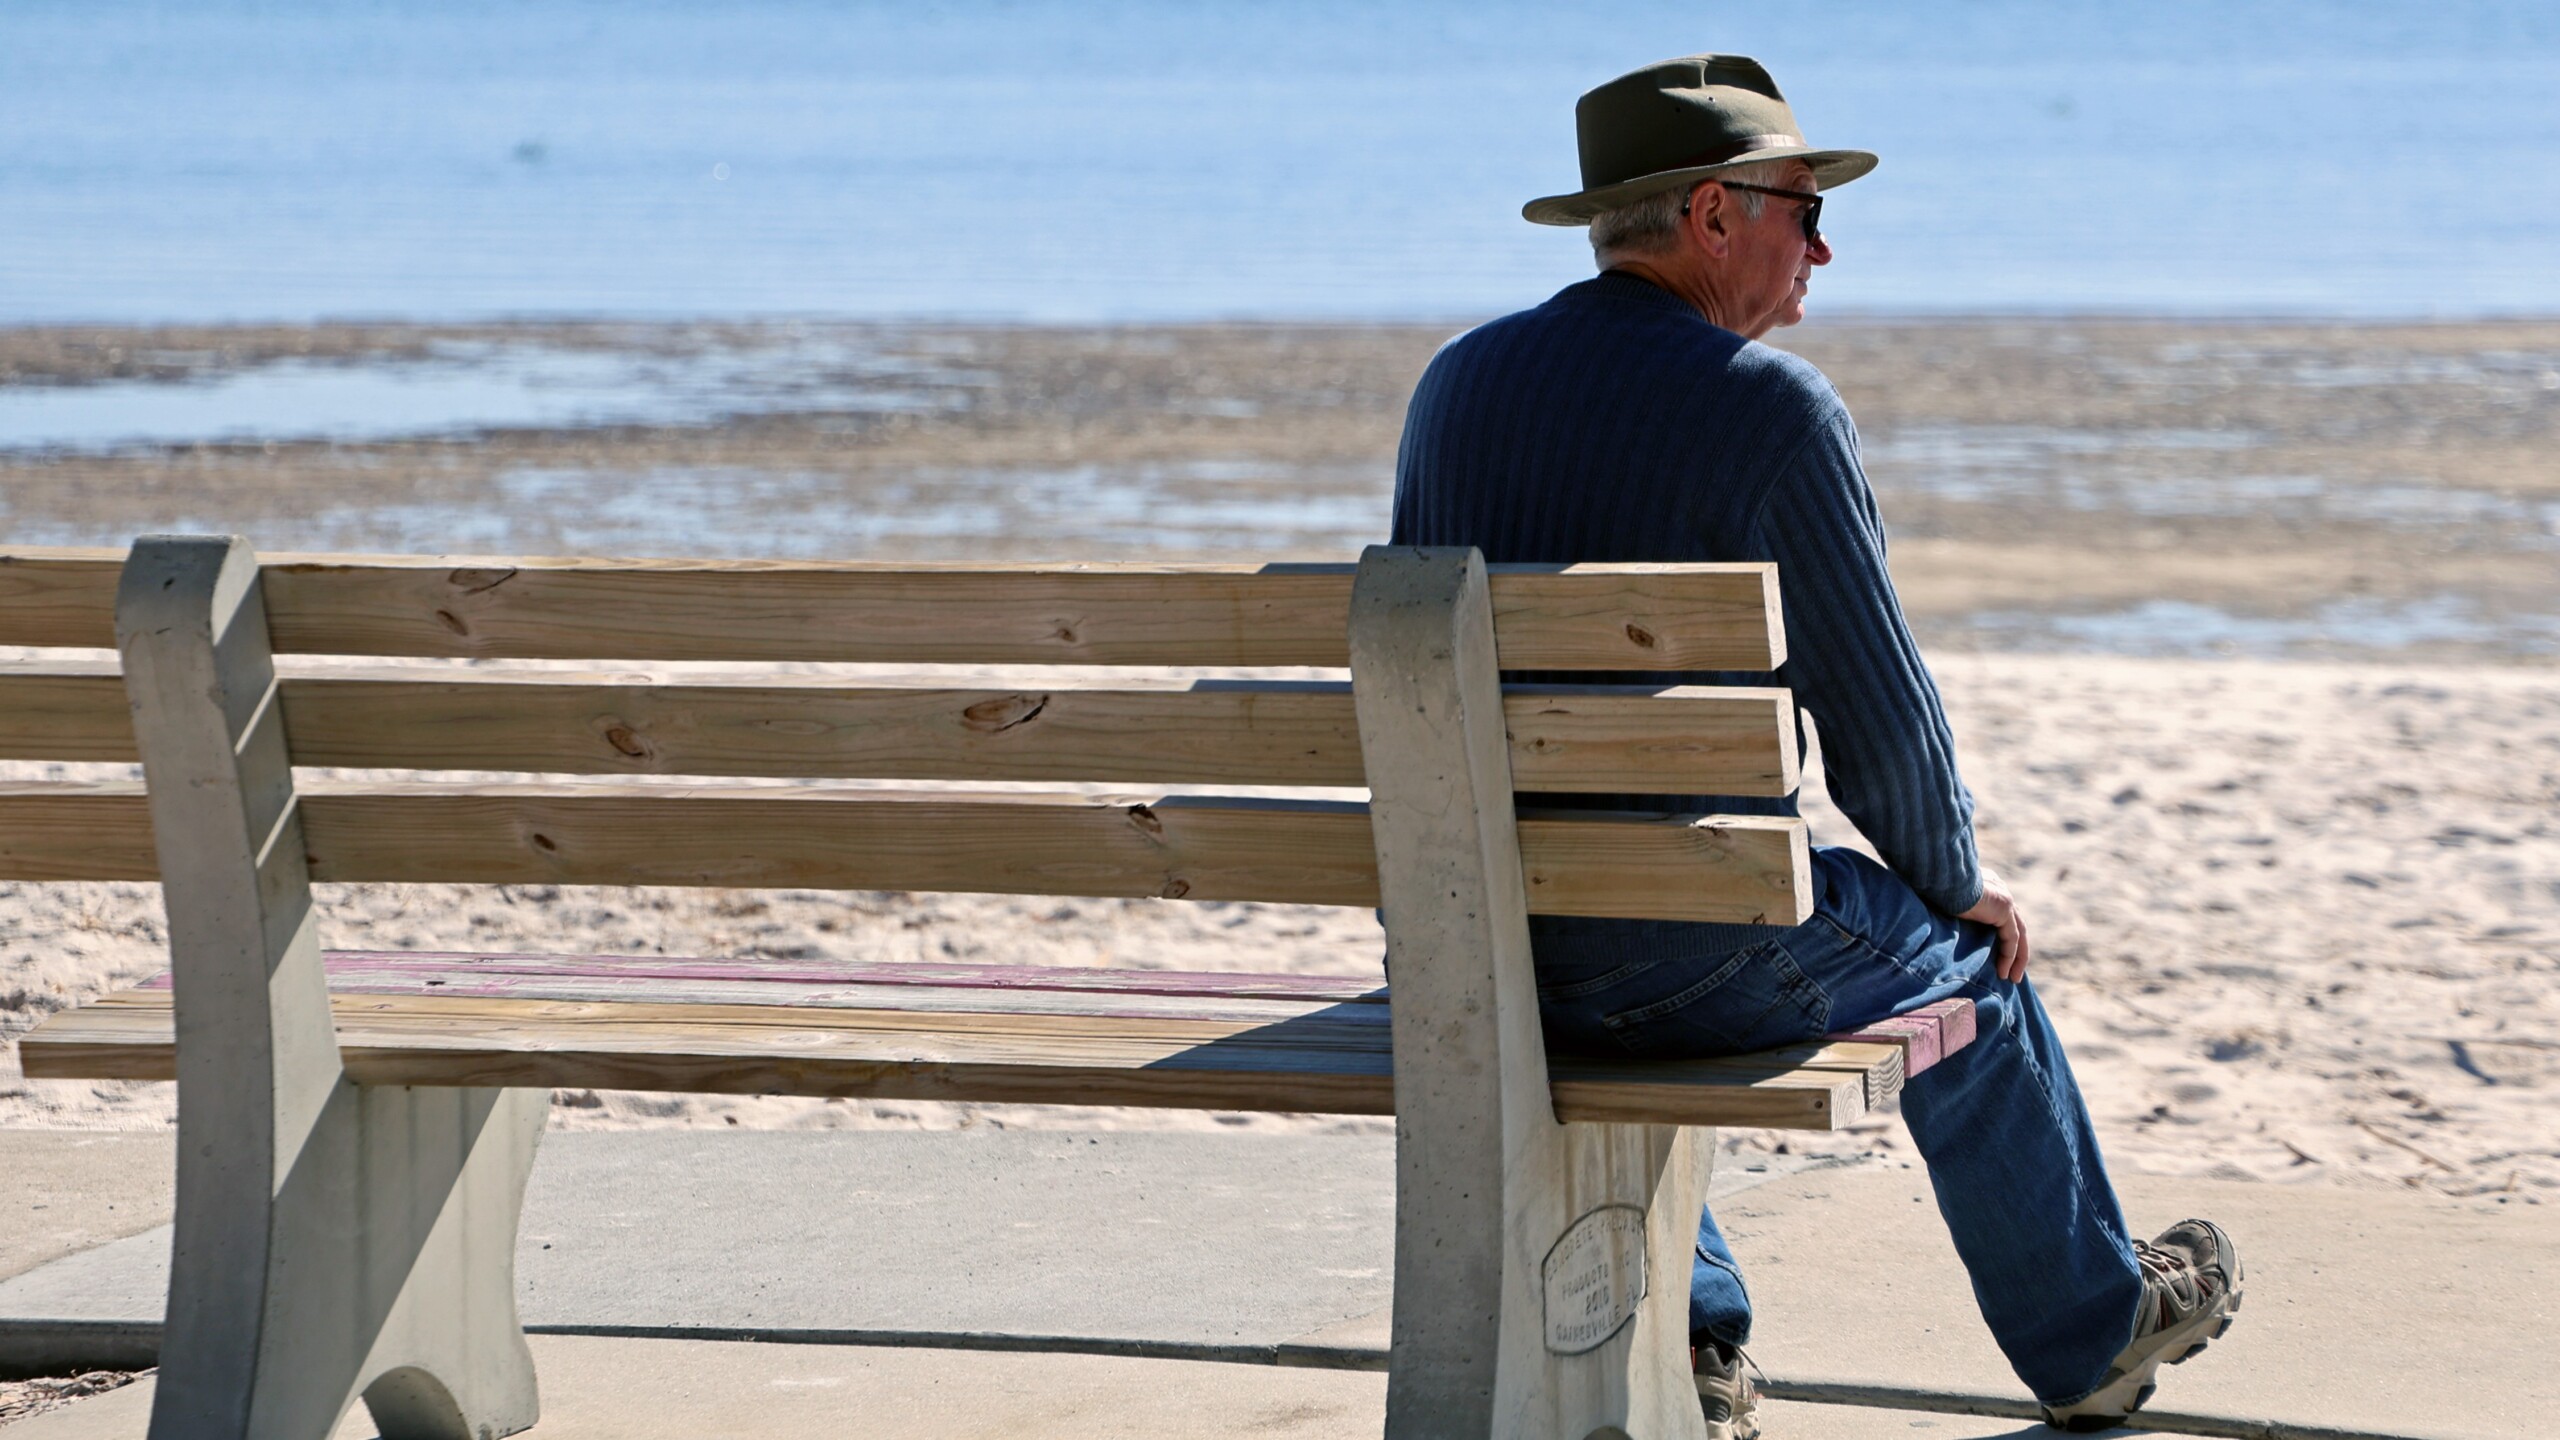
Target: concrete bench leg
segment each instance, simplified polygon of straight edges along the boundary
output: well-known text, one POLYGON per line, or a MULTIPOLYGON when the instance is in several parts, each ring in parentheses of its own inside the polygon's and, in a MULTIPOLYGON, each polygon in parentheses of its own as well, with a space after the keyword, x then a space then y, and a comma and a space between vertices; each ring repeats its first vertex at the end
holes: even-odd
POLYGON ((120 581, 117 633, 146 776, 169 925, 178 1034, 179 1150, 173 1272, 150 1435, 160 1440, 322 1440, 359 1396, 390 1440, 488 1440, 529 1428, 537 1414, 534 1374, 514 1308, 514 1229, 547 1104, 539 1090, 358 1088, 341 1070, 314 921, 307 866, 254 555, 238 538, 148 537, 136 545, 120 581))
POLYGON ((1372 547, 1363 557, 1351 614, 1351 661, 1380 871, 1391 981, 1398 1147, 1397 1251, 1386 1432, 1391 1440, 1703 1440, 1705 1426, 1688 1364, 1686 1303, 1694 1235, 1713 1151, 1712 1132, 1643 1125, 1558 1124, 1554 1119, 1538 1015, 1486 573, 1475 550, 1372 547))

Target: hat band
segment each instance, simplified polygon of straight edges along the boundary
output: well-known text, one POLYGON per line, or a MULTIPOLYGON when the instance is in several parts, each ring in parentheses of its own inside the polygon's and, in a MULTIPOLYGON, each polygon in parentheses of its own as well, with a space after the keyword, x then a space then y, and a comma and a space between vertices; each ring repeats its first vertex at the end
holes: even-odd
POLYGON ((1800 136, 1792 134, 1766 134, 1749 137, 1723 145, 1663 168, 1667 170, 1689 169, 1722 163, 1757 150, 1782 147, 1805 149, 1807 144, 1800 136))

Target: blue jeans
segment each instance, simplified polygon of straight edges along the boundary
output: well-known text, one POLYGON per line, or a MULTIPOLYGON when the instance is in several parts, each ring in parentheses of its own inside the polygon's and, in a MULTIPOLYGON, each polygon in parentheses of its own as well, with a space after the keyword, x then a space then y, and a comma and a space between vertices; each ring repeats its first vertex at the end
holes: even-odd
MULTIPOLYGON (((1820 897, 1813 919, 1793 928, 1752 931, 1641 921, 1542 922, 1534 950, 1548 1045, 1557 1052, 1666 1058, 1720 1056, 1795 1043, 1959 996, 1976 1002, 1976 1042, 1908 1082, 1900 1104, 1985 1320, 2018 1375, 2045 1404, 2066 1404, 2089 1395, 2132 1334, 2142 1287, 2127 1230, 2066 1057, 2030 984, 2001 981, 1992 969, 1993 931, 1935 913, 1890 871, 1853 851, 1823 846, 1813 856, 1820 897)), ((1748 1339, 1752 1312, 1738 1267, 1710 1212, 1701 1216, 1691 1294, 1692 1334, 1738 1346, 1748 1339)))

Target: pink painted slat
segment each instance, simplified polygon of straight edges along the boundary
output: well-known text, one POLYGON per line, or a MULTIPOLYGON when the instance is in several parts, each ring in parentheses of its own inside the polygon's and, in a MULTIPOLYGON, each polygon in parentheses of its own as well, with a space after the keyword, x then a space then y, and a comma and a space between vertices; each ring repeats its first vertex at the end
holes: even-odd
MULTIPOLYGON (((829 1008, 1077 1014, 1124 1018, 1260 1018, 1258 1001, 1283 1002, 1274 1011, 1307 1012, 1296 1007, 1374 1006, 1369 1016, 1349 1009, 1328 1012, 1327 1019, 1385 1022, 1388 991, 1359 977, 989 965, 946 962, 819 962, 757 958, 332 951, 325 955, 333 990, 342 993, 425 994, 576 1000, 619 998, 675 1003, 755 1003, 829 1008), (1013 992, 1009 1000, 970 997, 970 992, 1013 992), (1112 996, 1132 997, 1128 1005, 1095 1004, 1112 996)), ((1905 1077, 1921 1073, 1975 1039, 1977 1016, 1970 1000, 1953 999, 1825 1038, 1834 1042, 1895 1043, 1905 1050, 1905 1077)), ((165 973, 144 982, 142 989, 165 989, 171 981, 165 973)))
POLYGON ((1962 999, 1951 999, 1930 1004, 1903 1016, 1889 1017, 1857 1030, 1837 1032, 1826 1038, 1836 1042, 1892 1043, 1901 1045, 1905 1052, 1905 1079, 1917 1075, 1975 1039, 1975 1015, 1973 1001, 1962 999))
POLYGON ((1973 1042, 1977 1034, 1977 1010, 1972 1000, 1952 999, 1933 1004, 1916 1013, 1937 1015, 1942 1019, 1945 1029, 1942 1053, 1951 1054, 1973 1042))
POLYGON ((1827 1038, 1837 1041, 1899 1044, 1905 1050, 1905 1077, 1926 1069, 1943 1057, 1943 1026, 1933 1018, 1902 1016, 1889 1017, 1857 1030, 1838 1032, 1827 1038))

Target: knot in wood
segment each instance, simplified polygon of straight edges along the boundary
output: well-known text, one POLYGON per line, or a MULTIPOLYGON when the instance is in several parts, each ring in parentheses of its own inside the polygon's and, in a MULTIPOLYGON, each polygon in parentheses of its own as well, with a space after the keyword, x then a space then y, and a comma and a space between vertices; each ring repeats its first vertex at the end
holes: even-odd
POLYGON ((513 567, 491 567, 487 568, 458 568, 448 572, 448 583, 456 590, 466 595, 479 594, 496 588, 514 578, 519 572, 513 567))
POLYGON ((1126 813, 1131 823, 1150 838, 1160 840, 1164 837, 1164 826, 1160 817, 1146 804, 1131 804, 1126 813))
POLYGON ((1191 887, 1187 881, 1179 877, 1168 877, 1160 892, 1161 898, 1180 899, 1187 896, 1191 887))
POLYGON ((631 727, 614 721, 603 732, 604 740, 620 753, 631 758, 647 758, 651 753, 650 747, 631 727))
POLYGON ((433 612, 436 619, 440 622, 454 635, 467 637, 471 633, 466 622, 450 610, 439 608, 433 612))
POLYGON ((1625 627, 1625 633, 1632 643, 1641 648, 1652 649, 1657 647, 1657 639, 1652 633, 1640 625, 1630 622, 1625 627))
POLYGON ((1011 694, 983 700, 967 706, 962 713, 963 726, 978 733, 1001 733, 1034 720, 1044 711, 1050 700, 1048 695, 1011 694))
POLYGON ((546 853, 557 853, 559 847, 549 836, 536 831, 529 838, 534 847, 546 853))

